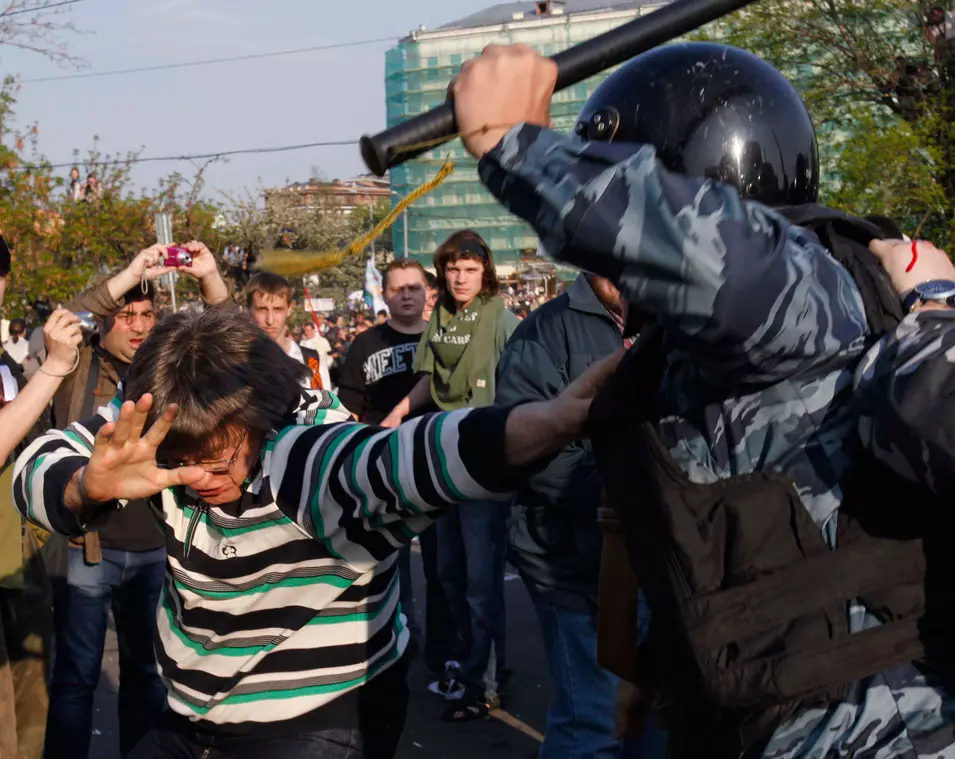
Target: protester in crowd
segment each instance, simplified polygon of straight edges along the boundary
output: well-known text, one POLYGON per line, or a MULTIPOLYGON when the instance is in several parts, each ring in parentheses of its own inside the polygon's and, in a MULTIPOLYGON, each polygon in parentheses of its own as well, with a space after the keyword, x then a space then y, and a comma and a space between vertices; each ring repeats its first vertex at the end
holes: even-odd
POLYGON ((227 267, 227 271, 230 277, 236 282, 239 287, 245 287, 250 276, 248 264, 248 257, 245 251, 238 245, 232 244, 226 246, 223 253, 223 259, 227 267))
MULTIPOLYGON (((477 233, 467 230, 453 234, 434 254, 439 300, 416 354, 415 369, 424 375, 381 424, 396 427, 410 414, 432 402, 443 410, 484 407, 494 403, 496 363, 518 321, 497 295, 499 286, 491 250, 477 233)), ((463 504, 437 522, 439 573, 465 648, 463 663, 447 662, 445 676, 434 687, 451 702, 443 716, 447 721, 467 721, 483 717, 498 704, 505 657, 504 562, 508 505, 463 504)))
MULTIPOLYGON (((665 743, 650 729, 644 743, 656 739, 657 746, 628 746, 622 754, 620 741, 614 739, 614 707, 619 680, 597 664, 597 608, 602 539, 598 521, 602 484, 588 440, 577 440, 565 448, 546 468, 528 478, 518 490, 509 528, 509 558, 525 582, 539 619, 547 658, 556 693, 547 716, 547 728, 539 759, 615 759, 622 756, 663 759, 665 743)), ((518 327, 505 349, 498 364, 496 402, 504 406, 555 397, 594 363, 617 352, 623 345, 624 320, 619 291, 607 279, 581 274, 564 295, 541 306, 518 327)))
POLYGON ((259 272, 252 277, 245 290, 246 304, 256 324, 281 346, 286 353, 300 363, 308 367, 310 374, 304 385, 314 389, 321 389, 325 380, 320 362, 319 354, 312 349, 302 347, 292 339, 289 333, 288 320, 294 306, 293 291, 291 284, 286 278, 269 272, 259 272))
POLYGON ((23 363, 24 374, 29 381, 46 359, 46 349, 43 329, 52 312, 52 307, 47 296, 41 294, 32 305, 36 318, 28 340, 28 354, 23 363))
POLYGON ((11 320, 9 328, 10 338, 2 344, 4 353, 22 369, 24 360, 26 359, 29 353, 29 343, 26 337, 26 324, 23 318, 15 318, 11 320))
POLYGON ((329 372, 332 351, 328 340, 322 336, 310 316, 308 320, 302 324, 302 337, 299 345, 304 349, 309 349, 317 354, 319 363, 323 388, 332 388, 329 372))
POLYGON ((376 319, 376 325, 380 325, 386 323, 389 317, 388 311, 384 310, 380 310, 377 314, 376 319))
POLYGON ((68 186, 68 197, 74 201, 78 201, 82 199, 83 193, 83 184, 80 179, 80 170, 76 167, 72 167, 70 175, 70 180, 68 186))
POLYGON ((333 346, 341 339, 341 334, 344 324, 344 316, 340 313, 335 311, 326 322, 325 327, 326 327, 324 335, 329 342, 333 346))
MULTIPOLYGON (((119 645, 119 699, 120 753, 125 757, 158 719, 165 700, 151 643, 165 566, 164 540, 146 501, 138 498, 112 514, 93 532, 74 538, 70 543, 66 577, 54 581, 54 620, 56 651, 52 670, 51 703, 46 739, 45 759, 74 759, 88 755, 92 730, 94 694, 99 680, 109 613, 113 614, 119 645)), ((53 427, 60 429, 90 416, 112 400, 135 355, 157 322, 152 281, 174 269, 161 266, 166 246, 156 245, 139 253, 125 270, 75 299, 66 307, 71 311, 90 311, 100 320, 101 332, 79 351, 76 370, 60 387, 53 401, 53 427)), ((228 301, 229 292, 218 271, 212 253, 201 243, 191 242, 182 246, 194 256, 191 267, 179 267, 180 274, 198 279, 202 295, 209 304, 228 301)))
POLYGON ((169 716, 138 747, 132 758, 213 755, 224 758, 249 756, 250 742, 261 759, 303 756, 392 758, 405 721, 407 630, 398 609, 394 551, 458 501, 503 498, 539 459, 549 456, 583 433, 591 399, 617 362, 606 361, 553 401, 428 416, 390 432, 354 423, 335 396, 301 388, 307 371, 246 317, 227 308, 177 314, 157 326, 134 360, 118 399, 89 420, 41 437, 17 462, 15 497, 19 512, 47 528, 75 537, 130 500, 149 498, 160 514, 166 534, 170 577, 159 616, 158 657, 168 689, 169 716))
MULTIPOLYGON (((46 322, 45 331, 50 357, 34 378, 26 382, 17 364, 0 350, 0 756, 21 759, 38 759, 42 757, 49 699, 47 682, 52 622, 52 603, 49 579, 50 552, 41 545, 41 530, 31 527, 26 529, 12 502, 13 456, 22 452, 24 443, 36 438, 49 426, 45 419, 51 399, 62 381, 75 367, 77 348, 82 339, 78 318, 68 312, 59 310, 46 322)), ((3 299, 11 262, 7 244, 0 237, 0 306, 3 299)))
MULTIPOLYGON (((419 262, 408 259, 397 259, 388 266, 383 275, 383 296, 390 314, 388 321, 356 336, 343 367, 338 395, 345 406, 360 422, 379 424, 397 403, 409 393, 416 383, 414 368, 415 354, 427 324, 422 317, 426 295, 425 271, 419 262)), ((444 676, 445 662, 455 660, 459 655, 457 635, 437 570, 437 530, 432 527, 423 532, 419 539, 426 583, 426 617, 424 658, 429 669, 439 678, 444 676)), ((400 549, 398 561, 402 608, 409 621, 413 645, 417 640, 419 631, 415 619, 415 607, 412 589, 409 544, 400 549)))
POLYGON ((426 322, 430 322, 434 309, 437 303, 439 293, 438 290, 436 276, 429 271, 426 271, 427 286, 426 287, 426 298, 424 311, 422 317, 426 322))
POLYGON ((388 266, 383 276, 383 295, 391 317, 384 323, 356 336, 343 369, 338 396, 346 407, 362 422, 378 425, 409 392, 416 382, 413 366, 416 350, 427 325, 422 319, 425 297, 425 282, 423 266, 410 259, 398 259, 388 266))
POLYGON ((82 187, 81 194, 81 199, 86 202, 90 203, 98 201, 102 196, 103 187, 94 172, 90 172, 87 177, 85 182, 82 187))

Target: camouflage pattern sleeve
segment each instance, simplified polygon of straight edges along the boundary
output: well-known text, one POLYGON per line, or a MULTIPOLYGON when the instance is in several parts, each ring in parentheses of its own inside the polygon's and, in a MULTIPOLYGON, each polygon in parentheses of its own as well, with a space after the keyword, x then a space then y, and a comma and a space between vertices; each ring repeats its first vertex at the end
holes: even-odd
POLYGON ((856 399, 861 405, 860 433, 864 444, 876 457, 902 476, 926 486, 938 493, 951 493, 955 488, 955 310, 930 310, 908 316, 894 331, 885 337, 868 352, 855 373, 856 399))
POLYGON ((718 183, 671 174, 660 166, 652 147, 578 142, 539 127, 519 124, 481 161, 479 169, 483 182, 507 208, 533 225, 550 256, 613 280, 636 306, 661 320, 669 333, 691 350, 700 372, 722 382, 773 382, 861 352, 867 328, 861 298, 847 271, 820 245, 816 237, 760 204, 744 202, 734 188, 718 183))

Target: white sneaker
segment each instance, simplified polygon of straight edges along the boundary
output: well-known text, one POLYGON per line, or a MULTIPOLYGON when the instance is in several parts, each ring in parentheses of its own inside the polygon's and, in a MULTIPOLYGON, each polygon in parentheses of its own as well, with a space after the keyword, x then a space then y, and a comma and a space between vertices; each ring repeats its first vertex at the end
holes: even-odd
POLYGON ((430 692, 440 696, 448 701, 459 700, 464 694, 465 688, 460 678, 460 663, 455 661, 448 661, 445 665, 445 675, 442 679, 431 682, 427 688, 430 692))

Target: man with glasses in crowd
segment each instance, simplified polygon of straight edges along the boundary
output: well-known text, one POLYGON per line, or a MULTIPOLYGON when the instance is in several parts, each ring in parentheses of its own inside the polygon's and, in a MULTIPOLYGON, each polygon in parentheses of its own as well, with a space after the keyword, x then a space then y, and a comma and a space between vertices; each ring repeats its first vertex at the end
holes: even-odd
MULTIPOLYGON (((162 589, 165 557, 164 538, 144 499, 112 514, 97 531, 70 541, 65 577, 54 579, 54 623, 55 649, 45 759, 84 758, 89 754, 94 696, 100 674, 110 609, 113 613, 119 644, 120 671, 119 712, 121 755, 126 756, 161 714, 165 699, 153 650, 155 612, 162 589)), ((53 401, 53 426, 60 429, 89 417, 112 400, 135 355, 157 322, 153 280, 176 269, 160 266, 167 250, 158 244, 139 253, 125 270, 75 299, 66 309, 91 312, 99 319, 100 330, 80 350, 75 373, 65 379, 53 401)), ((213 305, 229 300, 229 290, 218 271, 214 257, 204 245, 194 241, 183 246, 193 255, 192 267, 180 267, 179 272, 198 279, 205 302, 213 305)))

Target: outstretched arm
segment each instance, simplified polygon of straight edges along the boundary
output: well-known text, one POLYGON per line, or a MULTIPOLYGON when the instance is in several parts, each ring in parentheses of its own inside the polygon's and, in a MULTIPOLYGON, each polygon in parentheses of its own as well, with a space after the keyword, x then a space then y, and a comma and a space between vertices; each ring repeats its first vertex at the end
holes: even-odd
POLYGON ((335 407, 322 414, 317 426, 291 426, 281 433, 269 453, 269 480, 280 509, 307 532, 323 542, 331 553, 359 566, 381 559, 424 529, 444 510, 465 501, 506 500, 527 473, 526 467, 555 453, 582 434, 592 398, 620 360, 618 355, 596 365, 556 399, 513 407, 495 407, 428 415, 391 430, 347 422, 347 412, 335 407))
POLYGON ((74 370, 77 351, 82 339, 78 318, 66 310, 57 310, 48 320, 43 330, 49 353, 45 363, 11 402, 0 408, 0 465, 4 462, 30 431, 43 414, 64 379, 74 370))
POLYGON ((14 502, 25 518, 52 532, 70 536, 79 535, 102 515, 126 501, 150 497, 173 485, 195 485, 207 475, 199 467, 160 468, 156 461, 156 452, 175 419, 178 410, 171 405, 145 434, 144 428, 153 400, 147 393, 136 403, 114 401, 93 419, 74 424, 63 431, 52 430, 37 440, 18 458, 14 475, 14 502))

